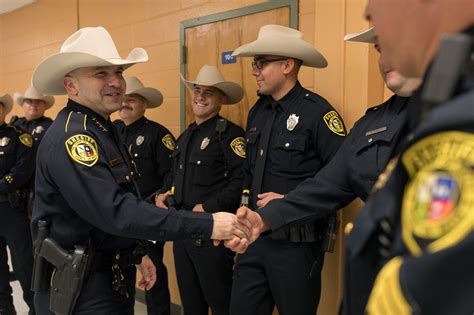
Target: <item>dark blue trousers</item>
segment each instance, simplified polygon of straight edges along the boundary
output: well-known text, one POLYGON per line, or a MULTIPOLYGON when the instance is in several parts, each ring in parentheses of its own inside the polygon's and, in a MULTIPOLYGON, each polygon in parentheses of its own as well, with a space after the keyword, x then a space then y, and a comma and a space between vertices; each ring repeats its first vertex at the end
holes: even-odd
POLYGON ((151 289, 146 291, 145 294, 148 315, 170 315, 170 295, 168 285, 168 276, 167 269, 163 262, 164 242, 158 242, 155 244, 149 244, 148 253, 156 268, 157 280, 155 284, 151 289))

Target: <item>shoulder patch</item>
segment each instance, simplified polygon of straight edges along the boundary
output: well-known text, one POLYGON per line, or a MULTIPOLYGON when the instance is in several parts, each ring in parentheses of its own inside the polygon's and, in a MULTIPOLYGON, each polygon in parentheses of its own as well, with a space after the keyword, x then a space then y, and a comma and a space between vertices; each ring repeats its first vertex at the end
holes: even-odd
POLYGON ((171 134, 167 133, 162 139, 162 141, 166 148, 173 151, 175 148, 176 144, 174 138, 171 134))
POLYGON ((246 152, 245 139, 242 137, 238 137, 231 141, 230 146, 234 153, 240 157, 243 158, 247 157, 246 156, 246 152))
POLYGON ((403 197, 402 210, 402 237, 410 252, 414 255, 420 255, 425 252, 432 253, 455 245, 461 241, 473 231, 474 223, 474 195, 471 188, 474 184, 474 135, 463 132, 452 131, 435 134, 419 141, 406 150, 402 157, 402 161, 409 175, 409 180, 403 197))
POLYGON ((27 133, 24 133, 19 136, 19 138, 20 142, 26 146, 31 148, 33 145, 33 140, 31 135, 27 133))
POLYGON ((339 115, 336 111, 331 111, 327 113, 326 113, 323 118, 325 123, 332 132, 340 136, 345 136, 346 134, 345 127, 342 120, 339 115))
POLYGON ((75 162, 86 166, 91 167, 98 161, 98 149, 96 141, 88 135, 80 134, 72 136, 65 141, 66 150, 71 158, 75 162))

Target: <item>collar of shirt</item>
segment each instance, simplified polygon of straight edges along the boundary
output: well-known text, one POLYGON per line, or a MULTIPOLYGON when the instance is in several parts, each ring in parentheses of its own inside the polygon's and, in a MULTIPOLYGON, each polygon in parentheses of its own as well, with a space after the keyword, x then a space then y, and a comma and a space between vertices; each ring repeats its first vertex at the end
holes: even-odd
MULTIPOLYGON (((294 87, 282 98, 279 100, 275 102, 277 102, 276 109, 280 108, 286 113, 288 112, 292 104, 297 100, 303 89, 299 81, 297 81, 294 87)), ((267 104, 267 106, 270 110, 272 108, 275 101, 272 101, 267 104)))
POLYGON ((209 129, 210 128, 215 128, 213 127, 216 120, 221 118, 221 116, 220 115, 216 115, 198 125, 196 123, 192 123, 189 128, 192 128, 191 131, 198 130, 205 131, 209 129))
POLYGON ((146 116, 143 116, 128 126, 126 126, 127 131, 131 134, 135 133, 137 131, 145 124, 147 120, 145 117, 146 116))
POLYGON ((67 108, 73 111, 77 112, 82 113, 88 116, 92 119, 95 119, 98 123, 102 125, 109 130, 111 125, 113 125, 109 118, 108 120, 107 120, 97 113, 89 108, 74 101, 70 99, 69 99, 67 104, 67 108))

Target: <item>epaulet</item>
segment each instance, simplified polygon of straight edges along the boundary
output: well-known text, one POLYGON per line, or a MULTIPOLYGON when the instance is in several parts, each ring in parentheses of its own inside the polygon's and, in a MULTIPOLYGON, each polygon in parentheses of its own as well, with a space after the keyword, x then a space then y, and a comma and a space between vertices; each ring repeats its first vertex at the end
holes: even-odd
POLYGON ((378 105, 371 107, 366 110, 365 114, 375 111, 377 111, 380 107, 382 105, 378 105))
POLYGON ((75 131, 80 131, 87 130, 87 114, 82 113, 71 110, 66 114, 67 116, 64 128, 64 132, 66 133, 74 130, 75 131))
POLYGON ((323 101, 327 102, 321 96, 315 93, 305 89, 304 92, 304 98, 313 102, 316 103, 323 101))
POLYGON ((17 115, 13 115, 10 119, 9 124, 11 124, 11 125, 18 121, 19 117, 17 115))

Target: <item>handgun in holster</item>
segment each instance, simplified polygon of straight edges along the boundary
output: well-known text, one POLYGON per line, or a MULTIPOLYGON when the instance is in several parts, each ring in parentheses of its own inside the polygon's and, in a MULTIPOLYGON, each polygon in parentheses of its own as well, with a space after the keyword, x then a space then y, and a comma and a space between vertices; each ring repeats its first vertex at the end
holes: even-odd
POLYGON ((32 277, 31 290, 35 292, 42 292, 46 291, 50 289, 50 280, 53 268, 53 266, 43 257, 39 253, 43 241, 48 237, 49 231, 49 227, 48 222, 40 220, 38 222, 38 231, 37 236, 34 242, 34 259, 33 272, 32 277))
POLYGON ((336 213, 333 213, 328 216, 328 219, 326 227, 325 232, 323 235, 323 239, 321 249, 323 251, 330 252, 334 252, 335 245, 339 226, 340 223, 336 213))
POLYGON ((72 314, 83 285, 88 274, 91 259, 87 251, 85 246, 76 245, 74 251, 68 251, 64 249, 57 243, 53 240, 49 238, 45 238, 42 242, 39 251, 39 255, 43 257, 55 267, 51 281, 50 300, 50 310, 56 314, 72 314))

